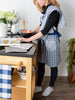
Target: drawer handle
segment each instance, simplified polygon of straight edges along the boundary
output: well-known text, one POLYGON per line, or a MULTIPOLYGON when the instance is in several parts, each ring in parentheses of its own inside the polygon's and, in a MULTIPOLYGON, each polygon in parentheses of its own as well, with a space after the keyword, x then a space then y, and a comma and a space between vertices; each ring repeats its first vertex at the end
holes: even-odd
POLYGON ((22 66, 22 61, 19 61, 18 65, 16 66, 18 66, 17 70, 20 70, 21 64, 22 66))

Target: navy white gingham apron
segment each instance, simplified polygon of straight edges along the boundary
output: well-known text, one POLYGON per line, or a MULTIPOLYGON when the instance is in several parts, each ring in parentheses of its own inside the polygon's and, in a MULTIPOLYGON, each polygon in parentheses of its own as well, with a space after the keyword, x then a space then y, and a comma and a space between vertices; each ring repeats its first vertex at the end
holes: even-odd
MULTIPOLYGON (((38 57, 38 62, 44 63, 51 67, 56 67, 60 64, 61 60, 60 49, 60 44, 59 37, 61 37, 61 35, 56 29, 55 31, 53 27, 54 32, 53 33, 49 33, 41 38, 39 40, 39 44, 38 57)), ((40 20, 41 25, 45 16, 44 13, 40 20)))
POLYGON ((59 65, 61 61, 60 52, 60 44, 57 34, 55 35, 47 35, 46 39, 45 40, 41 39, 39 40, 39 44, 38 57, 38 61, 42 63, 44 63, 51 67, 55 67, 59 65))

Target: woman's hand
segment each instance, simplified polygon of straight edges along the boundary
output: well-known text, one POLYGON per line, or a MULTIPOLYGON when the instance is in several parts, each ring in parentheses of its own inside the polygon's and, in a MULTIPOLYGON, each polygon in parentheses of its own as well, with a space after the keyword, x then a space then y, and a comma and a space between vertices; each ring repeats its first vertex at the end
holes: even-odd
POLYGON ((17 38, 17 40, 20 40, 22 42, 30 42, 29 39, 30 38, 17 38))
POLYGON ((38 32, 38 33, 28 38, 17 38, 17 40, 19 40, 23 42, 28 42, 36 40, 43 36, 44 35, 40 32, 38 32))

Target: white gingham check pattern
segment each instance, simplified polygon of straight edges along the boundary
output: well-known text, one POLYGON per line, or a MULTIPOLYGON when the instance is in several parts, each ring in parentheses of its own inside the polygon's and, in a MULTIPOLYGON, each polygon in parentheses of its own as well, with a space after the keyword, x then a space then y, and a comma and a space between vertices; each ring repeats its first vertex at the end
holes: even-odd
POLYGON ((38 57, 38 61, 46 64, 51 67, 55 67, 59 65, 61 61, 60 52, 60 43, 58 39, 58 36, 56 35, 47 35, 46 39, 44 40, 41 39, 39 45, 38 57))
POLYGON ((11 99, 11 65, 0 65, 0 98, 7 99, 11 99))

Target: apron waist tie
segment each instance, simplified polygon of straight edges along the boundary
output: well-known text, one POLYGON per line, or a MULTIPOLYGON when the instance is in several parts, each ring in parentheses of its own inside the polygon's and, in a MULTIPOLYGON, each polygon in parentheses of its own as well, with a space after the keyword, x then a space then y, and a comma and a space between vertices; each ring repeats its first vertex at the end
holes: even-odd
POLYGON ((54 30, 54 33, 48 33, 48 35, 57 35, 59 39, 62 35, 56 30, 54 30))

